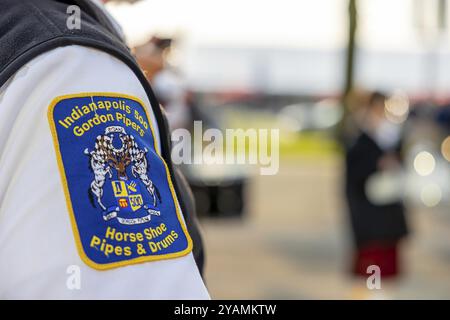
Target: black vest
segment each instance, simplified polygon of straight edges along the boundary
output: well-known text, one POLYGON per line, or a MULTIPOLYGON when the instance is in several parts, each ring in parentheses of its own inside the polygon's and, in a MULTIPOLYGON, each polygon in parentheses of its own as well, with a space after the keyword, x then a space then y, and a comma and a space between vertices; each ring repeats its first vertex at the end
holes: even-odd
POLYGON ((168 166, 182 211, 194 244, 194 255, 200 270, 202 272, 203 254, 201 238, 195 220, 195 208, 189 188, 181 176, 173 167, 170 154, 170 135, 165 117, 153 92, 147 80, 127 47, 122 41, 109 20, 101 10, 89 0, 0 0, 0 88, 24 65, 39 55, 59 47, 71 45, 79 45, 94 48, 108 53, 125 63, 139 80, 146 92, 152 107, 160 131, 162 156, 168 166), (77 5, 81 10, 81 28, 72 30, 67 27, 67 9, 69 5, 77 5))

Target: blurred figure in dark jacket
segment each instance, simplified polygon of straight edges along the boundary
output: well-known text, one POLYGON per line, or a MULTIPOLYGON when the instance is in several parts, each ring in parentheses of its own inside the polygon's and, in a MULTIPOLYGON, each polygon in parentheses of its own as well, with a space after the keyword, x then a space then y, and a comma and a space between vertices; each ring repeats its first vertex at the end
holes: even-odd
POLYGON ((353 143, 349 145, 346 155, 346 194, 349 210, 355 248, 352 270, 353 274, 367 277, 367 267, 374 264, 380 268, 382 278, 395 276, 399 274, 398 247, 400 240, 408 234, 404 207, 400 198, 396 199, 390 199, 384 203, 374 202, 367 193, 367 184, 371 177, 387 171, 399 171, 401 167, 400 148, 400 130, 396 125, 388 121, 385 115, 385 108, 386 96, 379 92, 373 92, 369 98, 368 105, 362 111, 358 122, 359 132, 353 143))

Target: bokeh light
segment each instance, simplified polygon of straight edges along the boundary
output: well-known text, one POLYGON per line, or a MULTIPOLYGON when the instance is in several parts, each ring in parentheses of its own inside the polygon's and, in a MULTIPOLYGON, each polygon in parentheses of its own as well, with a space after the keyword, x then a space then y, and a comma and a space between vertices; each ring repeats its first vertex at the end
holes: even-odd
POLYGON ((446 160, 450 162, 450 136, 447 136, 443 141, 441 145, 441 152, 443 156, 446 160))
POLYGON ((442 193, 441 189, 437 184, 431 183, 424 186, 421 191, 421 199, 424 204, 428 207, 434 207, 439 204, 442 198, 442 193))
POLYGON ((433 171, 434 171, 436 162, 432 154, 426 151, 423 151, 418 153, 414 159, 414 168, 419 175, 424 176, 430 175, 433 171))
POLYGON ((407 119, 409 112, 409 100, 406 94, 402 93, 404 92, 396 91, 390 98, 386 100, 385 107, 385 114, 387 119, 392 122, 398 124, 403 122, 407 119))

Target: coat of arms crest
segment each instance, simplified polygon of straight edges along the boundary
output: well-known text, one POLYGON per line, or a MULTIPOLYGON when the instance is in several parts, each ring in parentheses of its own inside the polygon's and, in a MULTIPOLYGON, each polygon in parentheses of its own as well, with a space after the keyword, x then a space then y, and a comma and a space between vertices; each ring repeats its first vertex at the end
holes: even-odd
POLYGON ((140 148, 132 135, 127 134, 124 128, 120 126, 110 126, 105 129, 104 134, 98 135, 93 150, 85 149, 84 153, 90 157, 90 167, 94 176, 89 188, 89 192, 91 196, 102 210, 104 220, 107 221, 116 218, 120 223, 131 225, 143 223, 150 221, 152 215, 160 215, 157 205, 161 202, 161 198, 158 189, 149 177, 148 172, 148 164, 146 155, 149 150, 140 148), (116 201, 115 203, 106 205, 104 202, 104 193, 105 185, 109 180, 112 193, 116 201), (119 212, 132 213, 141 209, 145 210, 146 216, 129 218, 117 216, 119 212), (141 191, 148 192, 152 199, 151 203, 147 203, 141 191))

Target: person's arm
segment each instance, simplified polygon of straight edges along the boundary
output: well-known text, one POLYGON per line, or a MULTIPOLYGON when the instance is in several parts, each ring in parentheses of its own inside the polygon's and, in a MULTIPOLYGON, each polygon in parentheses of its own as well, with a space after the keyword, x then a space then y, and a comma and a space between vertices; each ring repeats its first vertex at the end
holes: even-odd
POLYGON ((34 59, 15 74, 0 90, 0 297, 37 298, 114 298, 201 299, 209 297, 189 248, 183 237, 184 220, 182 215, 172 215, 171 210, 180 211, 175 195, 171 196, 170 180, 159 157, 160 143, 159 130, 145 92, 138 80, 125 64, 104 52, 79 46, 57 48, 34 59), (137 242, 129 237, 158 226, 163 235, 137 242), (81 289, 70 288, 70 266, 79 267, 81 279, 81 289), (146 245, 152 242, 156 255, 149 251, 136 259, 136 242, 146 245), (108 226, 121 233, 120 239, 106 235, 108 226), (107 101, 118 108, 107 112, 99 106, 107 101), (113 185, 126 186, 128 194, 119 194, 113 185), (96 104, 83 110, 87 98, 96 104), (128 206, 115 211, 117 216, 110 215, 118 205, 128 206), (179 236, 167 237, 172 230, 179 236), (160 200, 153 205, 153 195, 160 200), (108 244, 113 246, 114 252, 109 252, 108 244), (104 145, 99 143, 98 136, 102 137, 104 145), (96 113, 103 118, 95 121, 96 113), (141 155, 146 154, 147 164, 141 155), (114 135, 114 142, 107 140, 114 135), (143 223, 150 217, 152 222, 143 223), (129 246, 132 254, 127 256, 129 246), (130 136, 136 139, 131 143, 130 136))

